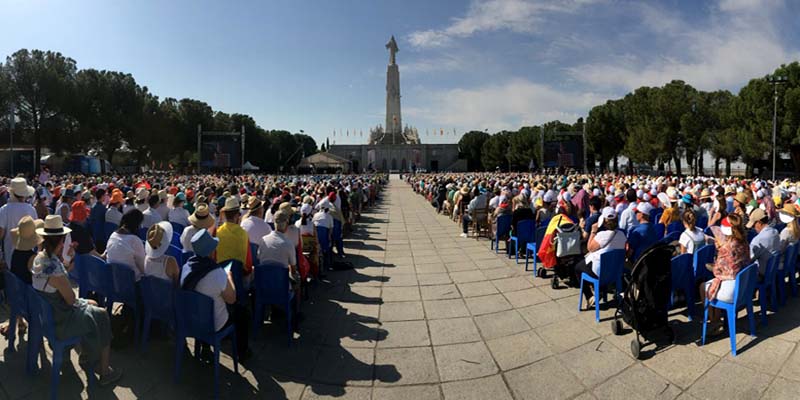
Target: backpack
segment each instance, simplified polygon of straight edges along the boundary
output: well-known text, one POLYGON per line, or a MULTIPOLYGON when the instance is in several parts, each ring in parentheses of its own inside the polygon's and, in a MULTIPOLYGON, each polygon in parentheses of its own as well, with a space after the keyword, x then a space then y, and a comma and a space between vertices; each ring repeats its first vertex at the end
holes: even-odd
POLYGON ((582 235, 578 226, 573 223, 564 223, 566 224, 561 224, 556 228, 557 234, 555 242, 556 248, 556 257, 560 258, 563 257, 581 254, 581 241, 582 235))

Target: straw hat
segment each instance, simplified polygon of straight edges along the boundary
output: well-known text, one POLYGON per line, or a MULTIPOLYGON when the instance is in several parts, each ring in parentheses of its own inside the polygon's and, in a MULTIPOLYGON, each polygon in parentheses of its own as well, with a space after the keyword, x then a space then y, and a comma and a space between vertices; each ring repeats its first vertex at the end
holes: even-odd
POLYGON ((250 196, 247 202, 247 209, 252 211, 262 207, 263 204, 262 201, 255 196, 250 196))
POLYGON ((296 208, 292 207, 290 202, 282 202, 279 207, 279 211, 283 211, 288 213, 293 214, 297 212, 296 208))
POLYGON ((188 217, 189 220, 192 225, 198 228, 204 229, 208 229, 214 225, 214 219, 210 217, 209 209, 207 204, 203 203, 198 203, 194 213, 188 217))
POLYGON ((735 195, 734 199, 743 205, 745 205, 748 203, 748 199, 747 195, 743 192, 740 192, 735 195))
POLYGON ((779 217, 781 222, 785 223, 789 223, 795 220, 800 215, 794 205, 789 203, 786 203, 783 208, 779 212, 779 217))
POLYGON ((36 229, 44 227, 44 222, 39 219, 34 220, 31 216, 25 215, 19 222, 18 227, 10 229, 12 242, 15 250, 28 251, 39 245, 44 240, 36 233, 36 229))
POLYGON ((168 250, 173 234, 172 226, 168 221, 163 221, 153 225, 148 229, 146 239, 146 254, 153 259, 161 256, 168 250))
POLYGON ((232 197, 227 197, 224 203, 224 207, 220 210, 224 212, 227 211, 237 211, 240 209, 240 205, 239 200, 235 197, 230 196, 232 197))
POLYGON ((11 180, 9 190, 13 195, 21 197, 28 197, 32 196, 35 192, 34 188, 28 185, 26 179, 19 177, 11 180))
POLYGON ((41 236, 62 236, 70 233, 72 229, 64 227, 62 219, 60 215, 49 215, 45 218, 44 223, 42 228, 37 228, 35 233, 41 236))
POLYGON ((709 189, 706 188, 704 189, 703 189, 699 197, 699 199, 703 200, 711 197, 711 191, 710 193, 709 189))

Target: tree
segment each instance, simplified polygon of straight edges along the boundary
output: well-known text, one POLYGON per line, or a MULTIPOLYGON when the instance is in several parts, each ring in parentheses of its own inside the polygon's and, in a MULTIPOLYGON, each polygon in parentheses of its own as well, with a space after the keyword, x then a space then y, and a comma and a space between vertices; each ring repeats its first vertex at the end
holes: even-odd
POLYGON ((470 171, 475 171, 481 169, 481 150, 484 144, 488 139, 490 135, 488 133, 480 131, 470 131, 462 136, 458 143, 459 157, 466 159, 467 165, 467 169, 470 171))
POLYGON ((537 126, 532 127, 522 127, 519 131, 510 133, 508 139, 509 143, 508 156, 510 164, 510 168, 514 170, 528 170, 529 165, 533 161, 538 165, 542 165, 539 142, 541 138, 541 128, 537 126))
POLYGON ((317 153, 317 148, 316 141, 311 136, 304 134, 293 134, 295 140, 302 149, 301 157, 307 157, 317 153))
POLYGON ((325 143, 322 143, 320 149, 321 152, 326 152, 326 148, 325 143))
POLYGON ((509 139, 511 132, 503 131, 490 136, 485 142, 481 154, 481 161, 485 170, 492 170, 499 168, 505 171, 509 171, 509 139))
MULTIPOLYGON (((75 61, 57 52, 22 49, 7 57, 5 66, 6 74, 13 100, 16 104, 16 114, 23 129, 33 136, 34 148, 34 159, 38 160, 41 156, 42 141, 44 133, 52 135, 58 134, 60 126, 65 119, 63 114, 72 96, 73 86, 77 69, 75 61)), ((35 162, 35 172, 38 173, 39 163, 35 162)))
POLYGON ((599 159, 601 169, 606 169, 610 160, 614 160, 613 171, 618 172, 617 158, 625 144, 628 134, 625 123, 623 100, 609 100, 605 104, 596 106, 591 109, 586 124, 586 132, 587 146, 599 159))

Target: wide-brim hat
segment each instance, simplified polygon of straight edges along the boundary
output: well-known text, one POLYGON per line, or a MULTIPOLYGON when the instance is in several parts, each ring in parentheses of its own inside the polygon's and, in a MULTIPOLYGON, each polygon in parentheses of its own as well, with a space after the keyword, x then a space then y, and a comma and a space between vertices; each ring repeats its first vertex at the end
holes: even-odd
POLYGON ((41 236, 62 236, 70 233, 71 229, 63 225, 63 221, 60 215, 48 215, 45 219, 42 228, 37 228, 35 233, 41 236))
POLYGON ((251 211, 256 210, 262 207, 263 203, 258 197, 254 196, 250 196, 247 202, 247 209, 251 211))
POLYGON ((236 211, 240 210, 240 204, 239 200, 235 197, 231 196, 232 197, 228 197, 225 199, 224 206, 220 210, 224 212, 229 211, 236 211))
POLYGON ((800 215, 794 205, 790 203, 786 203, 783 207, 779 212, 779 218, 781 222, 785 223, 789 223, 795 220, 800 215))
POLYGON ((41 236, 36 233, 36 229, 44 227, 44 222, 40 219, 35 220, 31 217, 26 215, 19 222, 18 226, 10 230, 12 242, 15 250, 26 251, 31 250, 40 244, 43 240, 41 236))
POLYGON ((738 192, 734 197, 734 199, 743 205, 745 205, 748 203, 748 199, 747 195, 742 192, 738 192))
POLYGON ((173 229, 171 224, 166 221, 162 221, 151 226, 147 231, 145 246, 146 253, 149 257, 156 258, 165 254, 169 247, 173 236, 173 229))
POLYGON ((211 216, 209 210, 208 205, 204 203, 198 203, 194 213, 188 217, 189 220, 192 225, 198 228, 207 229, 213 226, 214 220, 211 216))
POLYGON ((21 197, 30 197, 35 193, 35 189, 27 184, 25 178, 18 177, 11 180, 11 182, 9 186, 9 190, 13 195, 21 197))

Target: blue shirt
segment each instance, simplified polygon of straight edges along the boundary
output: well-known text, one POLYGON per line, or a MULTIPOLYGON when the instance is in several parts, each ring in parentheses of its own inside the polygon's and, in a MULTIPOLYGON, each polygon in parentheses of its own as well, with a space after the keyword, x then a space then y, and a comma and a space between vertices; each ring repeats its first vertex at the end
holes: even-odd
POLYGON ((764 275, 770 256, 773 251, 780 251, 780 238, 777 230, 770 226, 767 226, 754 237, 750 244, 750 258, 758 264, 759 272, 760 275, 764 275))
POLYGON ((652 224, 648 223, 642 223, 637 225, 633 228, 628 236, 628 244, 633 250, 633 261, 637 260, 644 250, 645 250, 658 241, 658 236, 652 224))
POLYGON ((90 227, 98 226, 100 227, 104 227, 105 220, 105 216, 107 209, 103 204, 98 201, 92 208, 90 212, 89 219, 89 223, 90 227))
POLYGON ((594 225, 598 221, 600 214, 599 212, 596 212, 592 214, 585 220, 584 232, 585 231, 587 235, 591 234, 591 229, 593 224, 594 225))

